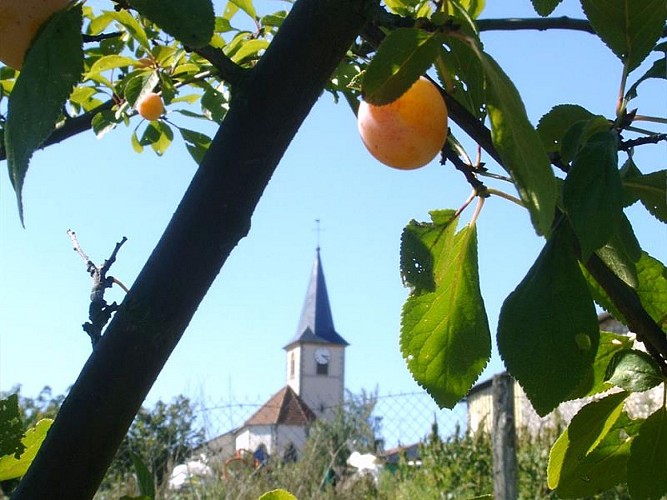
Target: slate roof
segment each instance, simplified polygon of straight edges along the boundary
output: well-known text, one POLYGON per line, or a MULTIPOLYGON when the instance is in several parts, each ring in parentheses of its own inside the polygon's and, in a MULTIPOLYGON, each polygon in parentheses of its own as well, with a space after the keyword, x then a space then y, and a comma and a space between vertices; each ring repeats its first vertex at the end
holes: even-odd
POLYGON ((324 343, 346 346, 350 344, 335 330, 329 301, 327 289, 320 257, 320 251, 318 247, 300 319, 296 334, 285 347, 286 348, 297 342, 324 343))
POLYGON ((296 425, 301 426, 308 425, 316 419, 316 415, 300 397, 296 393, 290 386, 286 386, 273 396, 256 412, 245 422, 244 426, 263 425, 296 425))

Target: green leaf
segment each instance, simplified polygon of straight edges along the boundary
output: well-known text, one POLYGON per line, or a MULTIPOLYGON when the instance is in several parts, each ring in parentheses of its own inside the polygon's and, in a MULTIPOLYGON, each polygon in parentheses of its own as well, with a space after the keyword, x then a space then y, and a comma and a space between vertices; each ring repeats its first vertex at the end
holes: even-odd
POLYGON ((362 94, 365 101, 377 105, 387 104, 395 100, 407 91, 411 86, 433 63, 438 54, 439 42, 439 37, 437 33, 429 33, 419 29, 411 28, 399 28, 388 35, 381 44, 367 69, 362 82, 362 94))
POLYGON ((659 366, 651 356, 644 352, 631 349, 627 349, 619 352, 614 355, 607 369, 606 378, 609 382, 629 392, 642 392, 650 389, 658 385, 663 382, 659 366))
POLYGON ((512 82, 492 58, 486 54, 481 54, 481 61, 486 74, 488 87, 487 96, 487 106, 491 125, 493 141, 504 163, 504 167, 511 175, 521 198, 530 212, 532 223, 538 234, 547 235, 550 231, 553 220, 557 196, 555 177, 551 169, 549 159, 537 133, 528 120, 524 106, 519 94, 512 82))
POLYGON ((246 41, 238 47, 238 49, 231 56, 232 60, 237 63, 240 63, 247 59, 257 58, 260 52, 266 49, 269 45, 269 41, 264 39, 252 39, 246 41))
POLYGON ((384 2, 391 11, 397 14, 404 16, 412 16, 415 12, 415 8, 421 3, 420 0, 385 0, 384 2))
POLYGON ((667 409, 663 406, 647 418, 641 426, 637 435, 633 441, 631 449, 631 455, 628 462, 628 486, 633 499, 662 499, 667 493, 667 409))
POLYGON ((475 53, 467 43, 455 37, 443 37, 445 44, 439 48, 436 63, 439 79, 449 94, 461 104, 474 116, 481 119, 486 115, 486 92, 484 82, 484 73, 480 62, 475 53))
POLYGON ((537 131, 547 152, 550 153, 560 153, 562 140, 565 134, 575 123, 591 119, 594 115, 581 106, 569 104, 564 104, 555 106, 546 114, 541 118, 537 126, 537 131))
POLYGON ((549 16, 562 1, 563 0, 531 0, 536 13, 543 17, 549 16))
POLYGON ((173 140, 173 132, 170 126, 163 121, 152 121, 147 126, 139 142, 140 146, 150 146, 158 156, 162 156, 171 144, 173 140))
POLYGON ((252 19, 257 19, 257 14, 253 4, 252 0, 230 0, 230 4, 231 3, 235 5, 249 15, 252 19))
POLYGON ((619 392, 588 404, 581 409, 573 418, 571 422, 554 444, 550 452, 547 473, 547 481, 549 489, 555 489, 560 498, 578 498, 592 496, 621 482, 625 476, 625 469, 630 449, 631 439, 622 433, 624 426, 614 424, 626 421, 621 418, 623 405, 628 394, 624 392, 619 392))
POLYGON ((146 51, 151 52, 151 47, 146 32, 139 22, 126 10, 121 10, 112 12, 108 11, 103 13, 110 17, 126 29, 132 38, 136 40, 146 51))
POLYGON ((117 124, 121 121, 112 110, 104 110, 94 115, 92 122, 92 128, 98 139, 102 138, 107 133, 115 128, 117 124))
POLYGON ((86 79, 90 78, 94 74, 121 67, 131 66, 136 64, 136 60, 132 58, 118 55, 108 55, 102 57, 95 61, 84 78, 86 79))
POLYGON ((80 80, 83 69, 83 58, 81 29, 82 23, 82 7, 78 6, 57 12, 47 21, 27 53, 23 67, 8 101, 8 116, 5 129, 5 142, 10 178, 16 192, 20 218, 23 223, 22 189, 29 163, 33 153, 52 132, 65 104, 75 85, 80 80))
POLYGON ((212 141, 211 138, 204 134, 184 128, 179 128, 179 131, 186 143, 186 147, 193 158, 198 164, 200 164, 212 141))
POLYGON ((612 386, 605 379, 609 364, 615 354, 624 349, 631 349, 633 341, 626 335, 602 331, 600 334, 600 339, 598 349, 593 363, 587 373, 582 379, 576 390, 570 394, 569 399, 575 399, 596 394, 608 390, 612 386))
POLYGON ((156 24, 167 33, 173 36, 187 46, 193 48, 200 48, 206 46, 213 36, 215 25, 215 16, 211 0, 189 0, 186 5, 180 0, 128 0, 129 4, 135 8, 141 15, 146 17, 156 24))
POLYGON ((544 416, 569 397, 589 372, 594 362, 599 342, 599 328, 595 309, 571 246, 571 232, 565 224, 561 224, 553 233, 527 275, 505 301, 500 312, 497 337, 499 351, 509 371, 520 383, 538 414, 544 416))
POLYGON ((637 270, 639 283, 637 288, 637 292, 643 306, 656 323, 664 329, 667 329, 667 269, 663 263, 644 252, 637 264, 637 270))
POLYGON ((292 494, 288 491, 283 489, 277 489, 265 493, 260 496, 258 500, 297 500, 297 497, 292 494))
POLYGON ((491 342, 488 322, 479 286, 476 228, 468 226, 455 235, 456 223, 452 211, 431 212, 432 223, 411 222, 403 232, 401 248, 402 275, 405 283, 413 289, 403 308, 401 327, 401 351, 415 380, 426 389, 440 407, 453 408, 466 394, 480 375, 491 354, 491 342))
POLYGON ((586 261, 594 251, 606 244, 615 230, 622 216, 622 186, 618 169, 617 136, 611 131, 597 133, 589 138, 576 155, 563 185, 563 201, 565 210, 579 241, 583 260, 586 261))
POLYGON ((137 481, 139 488, 139 492, 141 496, 151 499, 155 499, 156 492, 155 489, 155 483, 152 475, 150 471, 139 455, 132 452, 130 454, 137 479, 137 481))
POLYGON ((602 247, 595 252, 607 266, 611 270, 622 280, 631 287, 636 289, 638 285, 638 280, 636 267, 636 263, 641 257, 641 248, 635 235, 631 224, 623 212, 619 221, 610 237, 609 241, 602 247))
POLYGON ((627 67, 628 73, 636 68, 646 57, 651 51, 660 37, 667 15, 667 0, 580 0, 586 15, 597 34, 624 63, 627 67))
POLYGON ((627 91, 625 97, 626 100, 636 99, 638 86, 646 80, 652 78, 663 79, 667 79, 667 59, 664 53, 661 58, 655 61, 645 74, 636 81, 627 91))
POLYGON ((27 471, 30 465, 34 459, 53 422, 53 419, 43 419, 37 422, 35 426, 27 430, 22 440, 25 450, 18 459, 14 456, 4 456, 0 457, 0 481, 22 477, 27 471))
POLYGON ((661 170, 649 174, 632 176, 623 179, 623 187, 633 196, 639 199, 646 209, 655 217, 663 223, 667 223, 667 170, 661 170))
POLYGON ((22 442, 23 432, 23 425, 22 425, 17 394, 11 394, 8 398, 0 400, 0 456, 12 455, 19 459, 25 448, 22 442))
POLYGON ((587 120, 582 120, 575 123, 569 128, 563 136, 561 142, 560 155, 564 164, 569 164, 574 158, 581 148, 591 137, 597 133, 608 132, 611 128, 610 123, 605 117, 597 115, 587 120))

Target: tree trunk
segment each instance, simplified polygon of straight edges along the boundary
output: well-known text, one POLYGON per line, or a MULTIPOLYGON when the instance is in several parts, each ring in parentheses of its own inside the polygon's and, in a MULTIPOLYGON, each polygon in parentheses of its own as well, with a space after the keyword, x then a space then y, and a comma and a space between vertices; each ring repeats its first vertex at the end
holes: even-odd
POLYGON ((162 237, 75 383, 34 462, 12 497, 16 499, 85 499, 92 498, 140 406, 231 251, 249 231, 251 215, 276 166, 334 70, 362 28, 368 0, 300 0, 294 4, 291 12, 263 57, 240 88, 235 88, 229 111, 182 201, 162 237))

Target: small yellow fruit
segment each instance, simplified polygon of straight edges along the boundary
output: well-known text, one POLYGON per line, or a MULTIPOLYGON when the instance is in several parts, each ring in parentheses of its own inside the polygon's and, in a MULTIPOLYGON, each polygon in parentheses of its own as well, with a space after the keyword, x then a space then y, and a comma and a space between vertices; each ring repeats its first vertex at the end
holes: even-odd
POLYGON ((445 143, 448 131, 448 113, 444 100, 436 86, 424 77, 420 77, 404 94, 389 104, 378 106, 362 101, 358 111, 358 129, 366 148, 379 161, 393 168, 407 170, 419 168, 429 163, 442 149, 445 143))
POLYGON ((71 0, 0 0, 0 61, 18 70, 22 68, 25 55, 38 30, 49 18, 54 13, 65 8, 71 0))
POLYGON ((137 112, 145 119, 152 121, 156 120, 164 113, 164 104, 160 95, 150 92, 141 97, 137 102, 136 105, 137 112))

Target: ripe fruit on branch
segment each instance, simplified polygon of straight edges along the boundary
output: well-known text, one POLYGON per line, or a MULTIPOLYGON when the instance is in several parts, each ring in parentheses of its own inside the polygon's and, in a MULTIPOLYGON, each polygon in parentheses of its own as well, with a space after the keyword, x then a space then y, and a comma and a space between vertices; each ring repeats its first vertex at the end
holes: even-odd
POLYGON ((0 0, 0 61, 18 70, 22 68, 25 55, 38 30, 49 18, 54 13, 65 8, 71 0, 0 0))
POLYGON ((448 131, 448 112, 444 101, 437 87, 425 77, 420 77, 404 94, 389 104, 378 106, 362 101, 358 111, 358 126, 359 132, 366 147, 373 156, 381 162, 391 167, 406 170, 419 168, 430 162, 441 150, 445 143, 448 131))
POLYGON ((137 112, 145 119, 152 121, 156 120, 164 113, 164 104, 160 95, 151 92, 144 95, 137 101, 136 106, 137 112))

